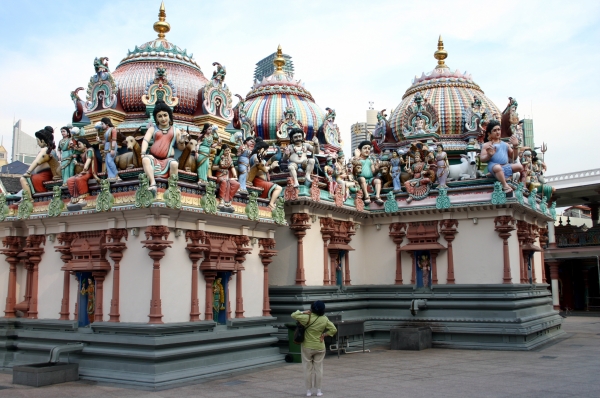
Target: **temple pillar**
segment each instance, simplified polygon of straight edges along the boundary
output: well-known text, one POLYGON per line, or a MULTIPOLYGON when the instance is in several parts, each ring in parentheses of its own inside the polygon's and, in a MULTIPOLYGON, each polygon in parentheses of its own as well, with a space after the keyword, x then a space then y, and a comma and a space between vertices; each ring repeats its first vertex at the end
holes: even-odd
POLYGON ((191 290, 191 299, 190 322, 196 321, 200 321, 200 315, 198 293, 198 283, 199 279, 198 264, 199 260, 204 257, 204 253, 208 250, 208 246, 206 243, 206 236, 204 231, 196 230, 188 230, 185 235, 186 241, 191 240, 191 242, 187 244, 186 248, 189 253, 189 257, 192 262, 192 272, 191 279, 192 283, 191 290))
POLYGON ((411 258, 411 284, 414 285, 416 284, 416 271, 415 254, 413 250, 409 251, 409 254, 411 258))
POLYGON ((584 288, 584 292, 585 310, 589 312, 589 272, 588 268, 584 268, 582 271, 583 275, 584 288))
POLYGON ((528 278, 527 267, 525 261, 523 250, 523 246, 527 237, 527 223, 523 221, 519 220, 517 223, 517 234, 519 245, 519 251, 520 273, 520 284, 528 284, 528 278))
POLYGON ((8 286, 5 310, 5 318, 15 318, 16 316, 15 310, 16 300, 16 291, 17 271, 16 264, 20 261, 18 257, 24 243, 24 238, 15 236, 6 236, 3 240, 3 244, 4 248, 1 253, 6 256, 6 260, 9 265, 9 271, 8 286))
POLYGON ((236 265, 236 305, 235 318, 244 318, 243 295, 243 279, 242 277, 244 269, 243 263, 245 262, 245 256, 251 252, 251 249, 247 247, 249 245, 250 241, 249 237, 245 235, 238 235, 240 236, 235 236, 234 240, 237 246, 237 252, 235 257, 236 265))
POLYGON ((555 230, 554 219, 553 221, 549 221, 547 224, 548 234, 548 248, 556 248, 556 239, 555 230))
POLYGON ((39 264, 41 261, 41 257, 44 253, 44 249, 40 247, 41 243, 45 245, 46 239, 46 235, 29 235, 26 240, 26 246, 24 250, 28 256, 32 271, 31 276, 30 292, 31 296, 29 307, 27 314, 27 318, 36 319, 38 314, 37 307, 38 309, 38 288, 39 268, 39 264))
POLYGON ((213 284, 215 280, 217 273, 214 271, 203 271, 206 286, 205 293, 205 320, 213 320, 213 284))
POLYGON ((60 269, 64 271, 63 284, 63 297, 61 301, 61 308, 59 320, 69 320, 70 284, 70 278, 71 272, 67 266, 68 262, 72 259, 71 250, 71 244, 75 237, 74 233, 63 232, 58 234, 56 238, 61 245, 56 247, 55 246, 55 251, 61 253, 61 259, 65 265, 60 269))
POLYGON ((344 275, 344 285, 346 286, 350 286, 351 284, 351 280, 349 262, 349 251, 347 251, 344 257, 344 270, 345 268, 344 275))
POLYGON ((438 284, 437 271, 437 265, 436 261, 438 253, 438 252, 433 250, 429 253, 431 253, 431 261, 432 281, 432 285, 436 285, 438 284))
POLYGON ((162 317, 160 286, 160 261, 165 255, 164 250, 170 247, 173 242, 167 240, 170 233, 168 226, 147 226, 145 232, 146 240, 141 242, 145 245, 142 247, 150 249, 149 256, 153 261, 152 290, 152 298, 150 304, 149 324, 163 324, 162 317))
POLYGON ((595 202, 597 203, 588 203, 587 206, 591 209, 591 213, 592 227, 594 227, 598 226, 599 208, 600 203, 595 202))
POLYGON ((452 243, 455 238, 457 232, 458 220, 450 219, 445 219, 440 222, 440 231, 443 235, 448 244, 448 250, 447 254, 448 258, 447 284, 455 284, 454 270, 453 255, 453 248, 452 243))
POLYGON ((560 310, 559 291, 559 269, 560 261, 548 261, 549 266, 550 270, 551 284, 552 298, 553 308, 556 310, 560 310))
POLYGON ((303 238, 306 234, 306 230, 311 228, 310 224, 307 223, 310 219, 310 215, 306 213, 293 213, 291 217, 292 224, 290 226, 296 236, 298 241, 297 246, 297 268, 296 273, 295 284, 305 286, 305 275, 303 257, 303 238))
POLYGON ((401 251, 401 245, 406 234, 406 223, 392 223, 389 227, 389 235, 393 240, 396 246, 396 261, 395 284, 398 285, 403 284, 402 270, 401 251))
POLYGON ((268 268, 269 264, 273 261, 272 257, 276 256, 278 251, 274 249, 276 244, 275 239, 269 238, 259 238, 259 244, 262 248, 259 253, 260 258, 262 263, 264 267, 263 288, 263 307, 262 316, 271 316, 269 298, 269 287, 268 268))
POLYGON ((542 283, 548 283, 548 279, 546 274, 545 259, 545 250, 547 246, 548 242, 548 228, 540 228, 539 231, 539 239, 540 247, 542 250, 540 254, 541 254, 542 276, 542 283))
MULTIPOLYGON (((331 263, 331 285, 336 285, 337 283, 337 269, 340 264, 339 261, 339 251, 335 249, 330 249, 329 252, 331 263)), ((343 277, 341 283, 343 286, 343 277)))
POLYGON ((123 256, 123 251, 127 248, 125 242, 121 242, 122 237, 127 241, 128 234, 127 229, 122 229, 112 228, 108 230, 106 237, 111 241, 107 241, 104 246, 109 252, 109 257, 114 261, 113 284, 112 295, 109 316, 109 322, 120 322, 120 262, 123 256))
POLYGON ((509 233, 515 229, 515 219, 510 216, 499 216, 494 219, 495 229, 498 233, 500 237, 503 241, 503 261, 504 265, 503 276, 503 283, 507 284, 512 283, 508 242, 508 238, 512 235, 509 233))
POLYGON ((94 322, 103 322, 103 283, 105 279, 105 272, 93 272, 92 275, 94 277, 95 285, 95 301, 96 305, 94 313, 94 322))
POLYGON ((320 217, 321 228, 321 232, 323 241, 323 262, 324 266, 323 279, 323 284, 324 286, 333 284, 331 282, 329 267, 328 240, 330 240, 333 229, 332 225, 333 223, 333 219, 328 217, 320 217))

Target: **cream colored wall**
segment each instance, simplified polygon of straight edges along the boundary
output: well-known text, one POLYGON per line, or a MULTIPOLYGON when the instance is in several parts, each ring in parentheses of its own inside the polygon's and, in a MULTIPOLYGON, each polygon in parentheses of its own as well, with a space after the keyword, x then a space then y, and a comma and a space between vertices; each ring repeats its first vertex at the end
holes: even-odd
POLYGON ((356 236, 353 237, 351 245, 356 251, 351 252, 351 264, 352 284, 358 285, 365 284, 394 284, 395 277, 396 257, 396 246, 389 235, 389 225, 384 225, 378 230, 375 224, 365 224, 360 227, 356 236), (361 276, 358 278, 354 275, 361 276))
POLYGON ((61 303, 63 294, 63 288, 64 272, 59 270, 63 265, 60 253, 57 253, 54 248, 58 241, 51 242, 47 239, 45 245, 42 245, 45 251, 41 257, 41 261, 38 268, 38 319, 58 319, 60 316, 61 303))
MULTIPOLYGON (((120 322, 142 322, 146 323, 149 319, 152 281, 152 261, 148 255, 149 250, 144 248, 141 242, 146 237, 145 236, 129 236, 127 242, 127 249, 123 251, 123 257, 120 264, 120 322)), ((166 296, 173 293, 167 287, 166 279, 170 279, 167 274, 172 273, 171 265, 165 260, 169 254, 168 252, 161 262, 161 292, 163 315, 165 315, 165 310, 171 302, 166 296)), ((177 295, 182 297, 182 292, 177 295)), ((182 299, 182 305, 186 304, 182 299)), ((173 249, 166 249, 167 252, 173 249)), ((173 314, 170 310, 168 314, 173 314)))
MULTIPOLYGON (((535 252, 533 257, 536 277, 534 283, 546 283, 543 279, 543 268, 541 252, 535 252)), ((542 247, 541 246, 538 239, 535 243, 538 247, 542 247)))
MULTIPOLYGON (((174 237, 174 232, 172 229, 168 239, 173 241, 172 247, 165 250, 165 255, 161 260, 161 291, 163 322, 168 323, 189 321, 189 316, 191 308, 191 285, 192 263, 188 255, 184 234, 178 237, 174 237)), ((145 257, 146 269, 142 272, 152 274, 152 261, 148 255, 149 249, 144 249, 146 252, 145 257)), ((151 292, 151 284, 146 288, 151 292)))
POLYGON ((306 284, 310 286, 316 286, 323 285, 324 269, 323 256, 323 244, 322 235, 320 231, 320 223, 318 219, 314 224, 310 220, 311 225, 311 229, 307 230, 307 235, 303 238, 304 254, 304 265, 306 284))
MULTIPOLYGON (((8 284, 10 269, 10 265, 6 261, 6 256, 0 254, 0 312, 1 316, 4 316, 4 312, 7 294, 8 294, 8 284)), ((17 293, 17 302, 19 302, 19 296, 17 293)), ((17 269, 22 267, 17 266, 17 269)))
MULTIPOLYGON (((276 241, 276 246, 275 248, 278 252, 269 266, 269 285, 278 286, 294 285, 296 272, 297 258, 297 238, 289 228, 283 228, 278 230, 275 237, 276 241)), ((312 249, 305 247, 305 253, 312 249)), ((321 257, 322 255, 322 243, 321 245, 321 257)))
MULTIPOLYGON (((251 254, 247 255, 244 264, 242 292, 243 293, 244 303, 245 317, 257 317, 262 315, 264 276, 264 267, 258 254, 260 249, 259 244, 252 245, 253 250, 251 254)), ((235 285, 232 285, 231 289, 235 290, 235 285)), ((235 307, 234 302, 232 302, 232 307, 235 307)))

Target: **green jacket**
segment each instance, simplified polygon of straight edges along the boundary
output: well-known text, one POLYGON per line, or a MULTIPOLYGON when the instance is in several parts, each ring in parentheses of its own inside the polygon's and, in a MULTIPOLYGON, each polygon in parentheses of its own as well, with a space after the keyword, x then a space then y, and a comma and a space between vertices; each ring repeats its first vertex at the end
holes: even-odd
POLYGON ((333 323, 325 316, 319 316, 315 314, 308 315, 303 313, 299 310, 298 310, 291 314, 292 318, 299 322, 306 327, 305 334, 305 338, 302 344, 303 347, 317 350, 325 350, 325 344, 319 340, 321 335, 323 332, 329 336, 334 336, 337 332, 337 330, 333 323), (308 321, 310 316, 310 322, 308 321))

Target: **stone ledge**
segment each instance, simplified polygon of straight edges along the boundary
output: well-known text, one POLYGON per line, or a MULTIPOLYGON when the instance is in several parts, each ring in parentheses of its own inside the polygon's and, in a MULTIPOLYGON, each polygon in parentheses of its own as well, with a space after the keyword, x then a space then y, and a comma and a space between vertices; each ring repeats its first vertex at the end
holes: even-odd
POLYGON ((234 318, 227 320, 227 328, 241 328, 261 326, 269 326, 276 321, 276 317, 269 316, 267 317, 261 317, 239 318, 234 318))
POLYGON ((90 326, 94 333, 104 334, 108 334, 156 336, 160 336, 200 332, 211 332, 217 324, 212 321, 200 321, 198 322, 155 324, 123 323, 111 322, 95 322, 90 326))

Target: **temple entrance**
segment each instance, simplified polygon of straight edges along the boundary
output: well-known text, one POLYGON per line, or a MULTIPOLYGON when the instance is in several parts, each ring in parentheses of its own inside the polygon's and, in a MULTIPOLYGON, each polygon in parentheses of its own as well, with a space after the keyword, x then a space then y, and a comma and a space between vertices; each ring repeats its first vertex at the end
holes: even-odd
POLYGON ((95 309, 96 305, 95 300, 95 281, 91 272, 76 272, 78 283, 78 298, 77 319, 79 327, 85 327, 90 325, 94 320, 95 309))
POLYGON ((228 271, 224 272, 217 272, 217 275, 213 284, 213 320, 219 324, 226 324, 227 320, 227 314, 229 310, 228 284, 231 272, 228 271))
POLYGON ((571 259, 561 264, 559 270, 559 298, 561 310, 567 308, 572 311, 600 311, 600 284, 598 276, 598 269, 594 260, 571 259))
POLYGON ((431 284, 431 254, 429 250, 425 250, 421 251, 415 251, 414 257, 416 273, 416 285, 418 289, 423 287, 430 288, 431 284))
POLYGON ((335 276, 336 274, 336 285, 339 286, 343 286, 343 262, 347 252, 349 251, 345 250, 339 250, 339 251, 337 264, 335 276))
POLYGON ((533 282, 532 267, 532 259, 533 255, 530 251, 529 253, 525 255, 525 260, 527 267, 527 279, 529 284, 532 284, 533 282))

